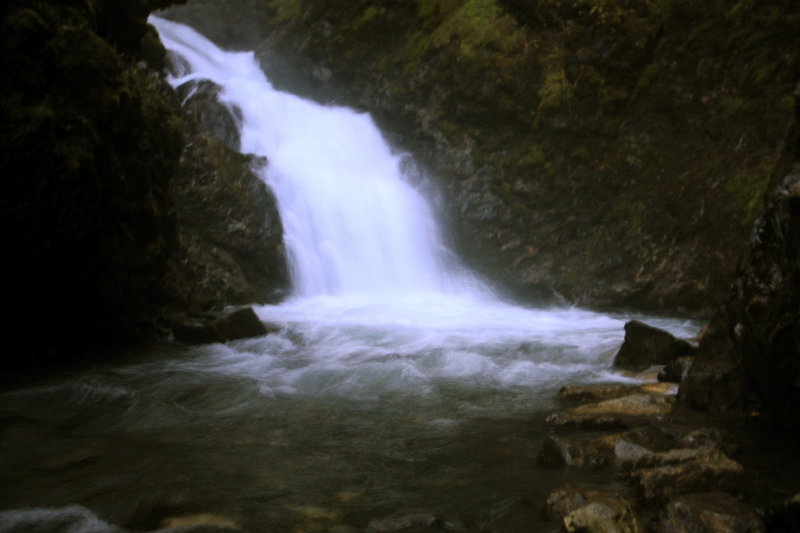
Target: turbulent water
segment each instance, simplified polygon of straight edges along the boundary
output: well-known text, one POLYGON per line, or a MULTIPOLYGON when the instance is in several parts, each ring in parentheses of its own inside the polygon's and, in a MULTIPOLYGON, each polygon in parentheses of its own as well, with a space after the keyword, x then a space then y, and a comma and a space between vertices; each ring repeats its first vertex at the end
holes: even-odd
MULTIPOLYGON (((5 423, 0 442, 0 504, 10 512, 0 513, 0 530, 26 521, 71 520, 79 530, 112 531, 116 525, 142 530, 170 525, 169 517, 192 516, 207 523, 236 524, 254 531, 361 531, 438 518, 452 530, 515 530, 507 524, 528 513, 526 525, 539 519, 525 504, 567 474, 536 469, 535 456, 555 390, 565 383, 630 380, 610 370, 610 357, 622 341, 624 316, 610 316, 573 308, 531 309, 500 300, 487 285, 470 274, 445 247, 431 207, 403 173, 403 157, 388 146, 368 115, 339 107, 322 106, 273 89, 251 53, 225 53, 186 26, 152 18, 167 48, 182 58, 183 72, 170 80, 177 85, 196 79, 210 79, 223 87, 221 99, 241 116, 242 151, 269 157, 263 177, 276 194, 285 229, 294 293, 284 304, 257 308, 261 319, 276 326, 276 332, 260 338, 198 348, 169 347, 128 364, 95 369, 39 386, 1 394, 0 417, 5 423)), ((693 322, 647 317, 647 321, 684 337, 697 332, 693 322)))

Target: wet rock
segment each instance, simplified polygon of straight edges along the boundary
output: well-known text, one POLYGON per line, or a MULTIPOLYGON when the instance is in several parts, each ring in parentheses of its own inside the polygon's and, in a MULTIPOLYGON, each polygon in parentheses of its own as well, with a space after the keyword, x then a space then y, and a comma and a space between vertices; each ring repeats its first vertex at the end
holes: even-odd
POLYGON ((219 95, 222 89, 220 86, 209 80, 192 80, 176 88, 182 106, 186 112, 200 123, 212 134, 232 149, 238 151, 240 146, 240 136, 237 118, 238 110, 231 109, 219 101, 219 95))
POLYGON ((576 467, 598 467, 607 464, 611 457, 614 435, 588 439, 574 438, 552 435, 547 435, 537 456, 537 463, 541 466, 558 468, 567 466, 576 467))
POLYGON ((658 382, 669 382, 680 383, 688 373, 691 367, 693 361, 693 357, 680 357, 667 363, 664 367, 658 374, 658 382))
POLYGON ((161 523, 161 528, 154 533, 231 533, 237 531, 242 531, 233 519, 222 515, 211 513, 196 513, 198 514, 185 515, 166 518, 161 523))
POLYGON ((202 320, 191 323, 175 324, 172 329, 176 340, 190 344, 204 344, 222 342, 238 339, 266 335, 269 331, 251 307, 236 310, 230 313, 207 320, 202 320))
POLYGON ((555 467, 599 467, 612 462, 631 464, 645 457, 670 449, 675 443, 675 438, 657 428, 645 426, 622 432, 607 435, 591 436, 573 435, 575 436, 549 435, 545 438, 536 460, 540 466, 555 467))
POLYGON ((568 484, 557 489, 548 496, 545 506, 545 514, 549 519, 561 521, 566 532, 585 532, 589 533, 618 532, 632 533, 642 531, 637 517, 633 510, 631 503, 616 493, 604 487, 596 487, 585 485, 576 485, 568 484))
POLYGON ((642 425, 651 425, 657 422, 672 410, 674 398, 670 396, 663 396, 640 393, 594 403, 582 405, 573 409, 552 414, 545 421, 550 425, 558 427, 564 426, 582 428, 630 428, 642 425))
POLYGON ((563 399, 581 401, 581 402, 598 401, 616 398, 630 394, 637 389, 637 385, 617 384, 611 384, 607 385, 567 385, 562 387, 558 393, 558 397, 563 399))
POLYGON ((723 492, 711 492, 705 493, 685 494, 672 499, 668 505, 663 509, 658 520, 653 529, 657 533, 729 532, 742 533, 761 533, 765 531, 765 525, 759 518, 752 507, 723 492))
POLYGON ((692 355, 696 349, 688 341, 677 338, 667 332, 635 320, 625 324, 625 338, 623 343, 615 357, 614 367, 638 370, 644 369, 653 365, 664 365, 680 357, 692 355))
POLYGON ((167 272, 163 279, 164 289, 173 307, 198 312, 220 309, 228 305, 243 305, 276 301, 288 284, 282 225, 275 198, 257 172, 268 161, 243 155, 227 147, 195 120, 188 116, 185 122, 186 142, 177 173, 171 185, 171 194, 174 198, 178 233, 178 248, 170 259, 167 272))
POLYGON ((675 495, 694 492, 717 491, 734 491, 740 488, 742 483, 743 470, 742 466, 718 452, 714 452, 692 457, 690 453, 685 454, 681 453, 668 457, 664 456, 665 461, 673 460, 677 463, 654 467, 635 470, 631 473, 631 479, 646 499, 664 500, 675 495))

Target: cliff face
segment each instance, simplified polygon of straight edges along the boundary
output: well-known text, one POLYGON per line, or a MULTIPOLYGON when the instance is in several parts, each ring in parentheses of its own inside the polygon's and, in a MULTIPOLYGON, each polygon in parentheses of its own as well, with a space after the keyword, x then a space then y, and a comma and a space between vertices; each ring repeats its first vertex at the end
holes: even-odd
POLYGON ((264 300, 283 283, 281 231, 270 195, 251 170, 252 161, 224 145, 195 120, 184 115, 175 94, 158 72, 165 64, 164 51, 145 19, 151 11, 169 4, 170 0, 64 1, 13 0, 3 4, 0 41, 2 128, 0 132, 0 218, 6 270, 5 303, 12 316, 7 320, 9 365, 31 366, 45 360, 143 340, 157 333, 159 317, 170 310, 204 310, 229 304, 264 300), (259 272, 257 262, 271 261, 259 272))
POLYGON ((700 345, 696 361, 681 388, 681 398, 691 405, 706 409, 742 408, 748 406, 753 394, 783 422, 790 425, 800 426, 800 86, 798 86, 796 110, 797 121, 789 136, 783 156, 776 167, 768 194, 765 199, 765 211, 753 227, 747 252, 739 263, 733 285, 727 298, 717 311, 700 345))
POLYGON ((539 297, 557 291, 573 301, 595 305, 628 305, 643 308, 706 312, 724 295, 789 126, 792 92, 799 55, 794 38, 800 29, 798 4, 782 0, 689 2, 683 0, 607 1, 504 0, 349 2, 292 0, 219 2, 197 0, 168 12, 227 46, 256 49, 274 84, 319 100, 350 105, 372 112, 398 148, 415 152, 439 180, 455 246, 473 265, 521 293, 539 297))
POLYGON ((176 167, 182 144, 178 117, 170 101, 170 91, 160 78, 135 63, 142 51, 137 45, 145 36, 144 18, 153 2, 15 1, 6 3, 0 24, 2 28, 2 122, 0 166, 3 170, 0 213, 6 263, 6 306, 14 315, 7 324, 12 346, 24 351, 12 359, 27 359, 29 353, 44 355, 72 348, 115 342, 141 334, 142 317, 153 311, 157 281, 163 272, 175 234, 167 183, 176 167), (107 16, 117 8, 144 14, 125 22, 107 16), (125 36, 118 44, 111 35, 125 36))

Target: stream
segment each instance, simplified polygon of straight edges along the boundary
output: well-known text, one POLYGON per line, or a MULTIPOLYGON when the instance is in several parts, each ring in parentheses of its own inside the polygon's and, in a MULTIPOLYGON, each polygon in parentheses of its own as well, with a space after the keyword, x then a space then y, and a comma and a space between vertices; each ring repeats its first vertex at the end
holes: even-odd
POLYGON ((551 487, 577 477, 585 481, 602 474, 538 468, 535 460, 558 389, 568 383, 638 382, 611 369, 612 358, 624 338, 623 323, 635 317, 684 338, 696 335, 700 324, 690 320, 592 312, 572 307, 526 308, 500 298, 488 283, 471 274, 445 245, 434 210, 406 173, 405 155, 392 151, 368 115, 340 107, 322 106, 273 89, 251 53, 223 51, 186 26, 151 17, 167 48, 179 58, 180 72, 169 80, 174 86, 205 78, 222 86, 221 100, 241 117, 242 151, 268 157, 262 177, 275 193, 282 218, 293 290, 285 302, 255 309, 274 331, 263 337, 201 347, 164 343, 120 362, 93 367, 0 393, 0 531, 148 531, 191 523, 273 532, 333 532, 423 530, 512 532, 554 527, 540 521, 541 502, 551 487))

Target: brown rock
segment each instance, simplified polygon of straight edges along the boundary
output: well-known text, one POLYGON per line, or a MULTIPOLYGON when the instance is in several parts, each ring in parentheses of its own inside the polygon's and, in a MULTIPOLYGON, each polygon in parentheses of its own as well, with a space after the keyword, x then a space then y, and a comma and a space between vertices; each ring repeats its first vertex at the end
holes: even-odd
POLYGON ((659 519, 654 528, 657 533, 687 533, 722 532, 745 533, 761 533, 765 531, 764 524, 759 518, 751 507, 741 502, 729 494, 722 492, 687 494, 674 498, 662 511, 659 519))
POLYGON ((675 399, 670 396, 660 396, 640 393, 594 403, 582 405, 573 409, 552 414, 547 419, 548 424, 554 426, 567 426, 585 428, 630 428, 642 425, 650 425, 659 420, 671 411, 675 399))
POLYGON ((634 461, 642 456, 654 454, 656 450, 668 449, 674 442, 674 438, 656 428, 650 427, 642 427, 627 431, 598 437, 581 438, 581 436, 572 436, 548 435, 545 439, 537 457, 538 465, 552 467, 597 467, 605 465, 613 460, 620 461, 634 461))
MULTIPOLYGON (((742 466, 728 458, 720 452, 713 452, 672 464, 635 470, 631 474, 631 478, 646 499, 654 499, 663 500, 675 495, 693 492, 714 491, 718 490, 727 491, 738 489, 741 485, 743 470, 742 466)), ((689 457, 673 457, 676 461, 689 457)))
POLYGON ((633 511, 632 504, 616 493, 605 488, 586 485, 576 485, 568 484, 557 489, 548 496, 545 507, 545 514, 549 519, 562 521, 564 530, 568 532, 607 533, 615 532, 626 533, 632 533, 642 531, 637 517, 633 511))
POLYGON ((616 398, 630 394, 637 389, 637 385, 616 384, 604 385, 567 385, 562 387, 557 394, 559 398, 584 402, 593 401, 598 401, 616 398))

